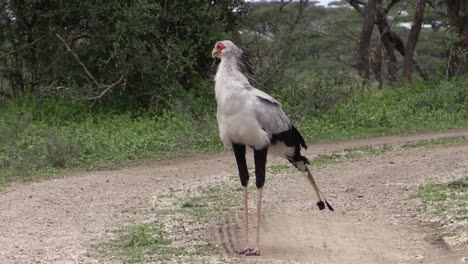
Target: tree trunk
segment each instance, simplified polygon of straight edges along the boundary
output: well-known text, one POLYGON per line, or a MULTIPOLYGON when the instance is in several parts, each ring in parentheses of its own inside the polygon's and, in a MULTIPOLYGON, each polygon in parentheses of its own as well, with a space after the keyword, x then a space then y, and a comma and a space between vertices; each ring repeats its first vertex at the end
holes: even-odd
POLYGON ((396 72, 397 70, 396 65, 397 61, 395 53, 395 48, 391 36, 390 31, 390 27, 386 19, 385 14, 380 6, 377 11, 377 18, 376 23, 378 27, 380 35, 380 40, 384 46, 386 51, 387 78, 389 82, 396 82, 396 72))
POLYGON ((415 16, 406 44, 404 60, 403 65, 403 78, 408 79, 406 80, 411 80, 411 67, 413 63, 413 58, 415 50, 421 29, 424 14, 424 10, 426 2, 426 0, 418 0, 416 4, 415 16))
POLYGON ((374 52, 372 57, 371 58, 371 63, 373 74, 379 85, 379 88, 382 88, 383 84, 382 75, 382 44, 380 40, 377 40, 377 45, 374 52))
POLYGON ((362 27, 362 31, 361 31, 357 49, 358 51, 358 64, 357 66, 360 76, 365 79, 369 79, 370 73, 369 61, 369 57, 370 43, 374 24, 376 8, 376 0, 369 0, 364 10, 364 15, 362 27))
POLYGON ((464 75, 468 74, 468 59, 466 54, 468 54, 468 4, 463 1, 457 0, 447 0, 447 8, 448 20, 451 27, 456 31, 457 39, 453 45, 448 52, 448 70, 447 68, 448 77, 452 77, 456 75, 464 75))

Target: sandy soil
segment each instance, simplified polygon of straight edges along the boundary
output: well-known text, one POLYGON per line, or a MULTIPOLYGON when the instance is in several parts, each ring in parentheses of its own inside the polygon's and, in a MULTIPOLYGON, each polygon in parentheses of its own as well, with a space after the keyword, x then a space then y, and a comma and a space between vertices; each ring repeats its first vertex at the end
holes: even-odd
MULTIPOLYGON (((323 189, 336 209, 335 213, 318 211, 314 205, 315 199, 309 185, 300 175, 289 170, 267 178, 264 194, 264 212, 262 224, 262 257, 237 257, 233 251, 240 248, 242 219, 240 213, 234 213, 214 223, 206 232, 206 239, 218 250, 219 262, 248 263, 468 263, 468 251, 465 247, 449 248, 431 243, 426 238, 435 228, 419 220, 416 209, 417 201, 407 197, 415 192, 420 184, 431 181, 444 182, 456 179, 468 168, 468 145, 450 145, 399 149, 385 154, 332 165, 314 170, 323 189)), ((91 263, 116 262, 96 259, 89 254, 91 245, 108 240, 114 235, 111 231, 148 217, 148 212, 157 197, 169 189, 193 188, 226 181, 227 176, 237 171, 232 153, 215 154, 177 159, 117 170, 94 172, 51 180, 13 186, 0 194, 0 263, 91 263)), ((333 142, 311 145, 306 155, 312 159, 317 155, 359 146, 403 143, 442 137, 468 136, 468 129, 457 129, 443 132, 333 142)), ((270 158, 270 165, 284 162, 276 158, 270 158)))

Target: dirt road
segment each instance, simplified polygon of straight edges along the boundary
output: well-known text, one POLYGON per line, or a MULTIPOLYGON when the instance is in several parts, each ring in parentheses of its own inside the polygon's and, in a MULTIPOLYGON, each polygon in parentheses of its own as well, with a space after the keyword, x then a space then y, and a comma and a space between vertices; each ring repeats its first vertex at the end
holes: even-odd
MULTIPOLYGON (((468 263, 468 252, 466 248, 448 249, 429 242, 426 237, 435 229, 422 223, 416 214, 417 200, 407 198, 415 192, 420 184, 427 182, 445 182, 459 178, 468 167, 468 145, 464 144, 401 149, 384 154, 332 165, 314 170, 324 191, 329 194, 335 208, 336 213, 320 212, 314 206, 315 200, 307 183, 299 174, 285 172, 267 178, 264 196, 265 201, 262 234, 263 256, 257 258, 237 257, 233 250, 240 248, 242 217, 235 213, 215 223, 207 232, 207 240, 218 249, 220 262, 251 263, 468 263)), ((194 188, 216 182, 229 182, 226 178, 236 170, 234 160, 230 152, 216 155, 207 155, 166 161, 118 170, 95 172, 52 180, 13 186, 0 194, 0 263, 91 263, 114 262, 96 259, 88 254, 91 245, 109 239, 114 235, 111 231, 147 217, 150 204, 160 194, 170 188, 194 188)), ((359 146, 404 143, 433 138, 468 136, 468 129, 457 129, 448 131, 413 135, 376 138, 334 142, 311 145, 306 155, 312 159, 317 155, 359 146)), ((270 165, 283 161, 276 158, 270 158, 270 165)))

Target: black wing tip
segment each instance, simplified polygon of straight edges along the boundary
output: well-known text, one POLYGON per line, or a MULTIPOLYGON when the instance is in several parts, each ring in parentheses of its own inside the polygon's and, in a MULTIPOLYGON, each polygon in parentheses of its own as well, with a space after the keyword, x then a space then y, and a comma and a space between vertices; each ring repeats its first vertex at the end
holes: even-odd
POLYGON ((325 204, 326 206, 330 211, 334 211, 334 209, 327 201, 323 202, 324 201, 318 201, 316 205, 318 206, 319 210, 324 210, 325 208, 325 204))

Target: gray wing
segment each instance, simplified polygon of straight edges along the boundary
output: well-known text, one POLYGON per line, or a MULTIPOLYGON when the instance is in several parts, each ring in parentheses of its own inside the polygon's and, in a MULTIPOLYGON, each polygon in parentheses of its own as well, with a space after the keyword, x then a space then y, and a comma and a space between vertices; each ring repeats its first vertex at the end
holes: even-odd
POLYGON ((270 135, 280 133, 289 130, 291 127, 291 123, 289 119, 281 108, 281 104, 271 96, 266 93, 255 88, 249 91, 251 91, 255 97, 254 100, 254 106, 256 118, 259 123, 264 130, 270 135))

